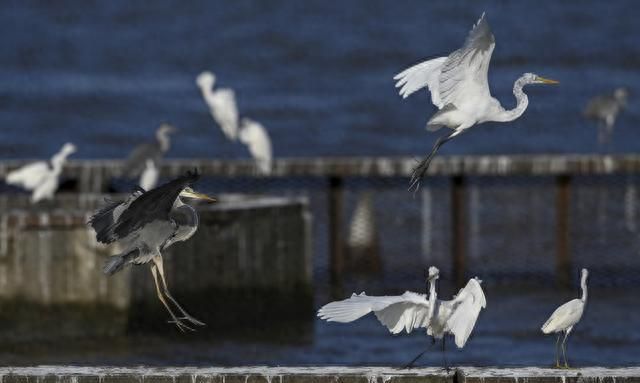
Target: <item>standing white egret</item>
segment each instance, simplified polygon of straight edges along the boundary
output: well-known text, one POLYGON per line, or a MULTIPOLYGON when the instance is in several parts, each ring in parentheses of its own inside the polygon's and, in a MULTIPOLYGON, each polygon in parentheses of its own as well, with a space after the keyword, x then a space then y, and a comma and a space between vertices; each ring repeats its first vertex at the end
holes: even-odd
POLYGON ((423 88, 427 88, 431 93, 431 101, 439 110, 427 123, 426 130, 435 131, 444 126, 450 128, 451 132, 438 138, 429 155, 423 159, 413 171, 409 189, 419 189, 421 180, 428 168, 431 160, 440 147, 446 142, 475 125, 489 121, 504 122, 515 120, 522 115, 528 105, 528 99, 523 90, 524 86, 530 84, 557 84, 556 80, 550 80, 527 72, 514 82, 513 92, 518 104, 514 109, 505 110, 497 99, 491 96, 488 81, 488 72, 490 59, 495 46, 495 40, 484 13, 469 34, 463 46, 446 57, 441 57, 422 62, 405 70, 394 77, 397 81, 396 86, 401 88, 399 92, 403 99, 423 88))
POLYGON ((611 93, 606 94, 594 97, 588 103, 584 111, 584 117, 598 121, 598 141, 599 145, 609 144, 615 123, 617 117, 621 110, 625 108, 627 104, 628 92, 626 88, 621 87, 616 89, 611 93))
POLYGON ((212 72, 204 71, 196 78, 196 83, 199 88, 212 116, 227 138, 233 141, 237 140, 238 130, 238 113, 234 90, 227 88, 219 89, 214 91, 213 89, 216 80, 216 76, 212 72))
POLYGON ((59 185, 59 177, 62 171, 63 166, 66 161, 67 157, 76 151, 76 147, 71 143, 65 143, 59 152, 54 155, 50 161, 40 161, 26 165, 9 173, 6 177, 7 184, 16 185, 28 190, 32 191, 31 202, 36 203, 44 199, 52 199, 59 185))
POLYGON ((145 168, 142 173, 139 182, 139 186, 146 191, 150 190, 156 187, 158 181, 159 175, 159 171, 152 159, 147 159, 146 162, 145 168))
POLYGON ((581 276, 581 284, 582 294, 581 298, 572 300, 562 305, 555 310, 547 321, 543 325, 541 329, 544 334, 557 333, 556 348, 556 368, 561 367, 559 361, 559 354, 558 345, 563 332, 564 338, 561 344, 565 368, 569 368, 566 355, 566 340, 573 328, 580 320, 583 314, 587 299, 587 287, 588 269, 582 269, 581 276))
MULTIPOLYGON (((332 302, 319 309, 317 316, 324 320, 345 323, 354 321, 373 311, 381 323, 388 328, 392 334, 397 334, 404 330, 408 333, 417 328, 426 328, 427 334, 436 339, 442 339, 443 353, 445 349, 445 334, 452 334, 455 338, 455 343, 458 348, 464 347, 474 327, 480 311, 486 307, 486 299, 480 285, 481 280, 474 278, 470 279, 465 287, 455 296, 453 300, 445 301, 437 299, 436 282, 439 277, 439 270, 435 267, 430 267, 428 276, 429 288, 429 296, 408 291, 399 296, 367 296, 364 292, 358 295, 354 294, 349 298, 341 301, 332 302)), ((408 366, 412 365, 424 352, 416 357, 408 366)))
POLYGON ((259 174, 267 175, 271 173, 272 167, 272 148, 270 139, 266 130, 263 125, 248 118, 243 118, 241 121, 239 136, 240 141, 247 146, 256 163, 259 174))
POLYGON ((159 165, 164 155, 170 148, 170 135, 178 131, 175 127, 164 122, 156 131, 154 140, 138 145, 130 154, 123 167, 126 177, 136 177, 142 173, 149 159, 153 160, 156 167, 159 165))

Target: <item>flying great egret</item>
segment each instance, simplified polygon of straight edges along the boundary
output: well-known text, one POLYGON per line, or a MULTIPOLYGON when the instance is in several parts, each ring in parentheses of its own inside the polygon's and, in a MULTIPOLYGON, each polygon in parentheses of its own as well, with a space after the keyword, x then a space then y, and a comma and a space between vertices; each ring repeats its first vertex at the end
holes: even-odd
POLYGON ((621 110, 627 106, 628 92, 626 88, 621 87, 616 89, 611 93, 598 96, 591 99, 588 103, 584 111, 584 117, 598 121, 598 144, 603 145, 609 143, 616 119, 621 110))
POLYGON ((209 109, 212 116, 223 132, 228 139, 234 141, 237 139, 238 131, 238 113, 234 90, 226 88, 220 89, 214 91, 213 89, 216 80, 216 76, 212 72, 204 71, 197 77, 196 82, 209 109))
POLYGON ((196 232, 199 221, 197 211, 189 205, 184 203, 182 199, 198 199, 213 203, 215 199, 194 191, 191 187, 200 177, 196 172, 187 174, 149 191, 139 189, 133 192, 126 200, 113 202, 95 213, 88 222, 95 231, 97 240, 101 243, 107 244, 119 242, 125 250, 121 254, 112 256, 103 269, 105 274, 111 275, 121 270, 128 264, 145 264, 151 262, 151 270, 154 280, 158 297, 168 311, 179 330, 194 330, 183 322, 184 320, 196 325, 205 325, 187 313, 170 294, 164 275, 162 252, 174 243, 187 240, 196 232), (169 299, 183 316, 178 319, 166 301, 165 297, 169 299), (162 285, 162 291, 158 278, 159 274, 162 285))
POLYGON ((495 40, 484 13, 469 34, 463 46, 446 57, 441 57, 422 62, 403 71, 393 78, 397 81, 395 86, 400 88, 399 94, 404 98, 423 88, 427 88, 431 93, 431 101, 440 110, 427 121, 427 130, 435 131, 444 126, 453 130, 438 139, 429 155, 422 160, 413 171, 409 189, 419 190, 421 180, 426 172, 433 157, 443 144, 475 125, 489 121, 504 122, 515 120, 522 115, 528 105, 528 99, 523 90, 524 86, 530 84, 557 84, 556 80, 550 80, 527 72, 514 82, 513 92, 518 104, 514 109, 505 110, 497 99, 491 96, 488 81, 488 72, 490 59, 495 46, 495 40))
POLYGON ((153 161, 155 166, 157 167, 165 153, 170 149, 170 134, 174 133, 178 130, 173 126, 169 124, 163 123, 156 131, 155 136, 155 140, 138 145, 131 153, 123 166, 126 177, 138 177, 143 171, 149 159, 153 161))
POLYGON ((573 328, 580 320, 583 314, 587 299, 587 287, 588 269, 582 269, 581 274, 581 284, 582 294, 581 298, 572 300, 562 305, 555 310, 547 321, 543 325, 541 329, 544 334, 554 333, 558 334, 556 342, 556 368, 561 367, 559 361, 559 354, 558 345, 563 332, 564 338, 561 345, 564 361, 564 367, 569 368, 566 355, 566 340, 573 328))
MULTIPOLYGON (((324 320, 345 323, 354 321, 371 312, 375 314, 378 320, 393 334, 397 334, 404 330, 408 333, 417 328, 426 328, 427 334, 436 339, 442 339, 444 352, 445 346, 445 334, 452 334, 455 338, 455 343, 458 348, 464 347, 474 327, 480 311, 486 307, 486 299, 480 285, 481 281, 476 278, 470 279, 465 287, 450 301, 437 300, 436 282, 439 277, 439 270, 435 267, 430 267, 428 276, 429 288, 429 296, 408 291, 399 296, 367 296, 364 292, 358 295, 354 294, 349 298, 341 301, 332 302, 319 309, 317 316, 324 320)), ((413 364, 424 352, 416 357, 409 365, 413 364)))
POLYGON ((6 177, 7 184, 16 185, 28 190, 32 191, 31 202, 36 203, 44 199, 51 200, 59 185, 59 177, 62 171, 62 167, 66 161, 67 157, 76 151, 76 147, 71 143, 65 143, 59 152, 54 155, 49 161, 40 161, 26 165, 9 173, 6 177))
POLYGON ((267 175, 271 173, 272 167, 272 151, 271 142, 267 132, 263 125, 248 118, 242 118, 239 136, 240 141, 247 146, 256 163, 259 174, 267 175))

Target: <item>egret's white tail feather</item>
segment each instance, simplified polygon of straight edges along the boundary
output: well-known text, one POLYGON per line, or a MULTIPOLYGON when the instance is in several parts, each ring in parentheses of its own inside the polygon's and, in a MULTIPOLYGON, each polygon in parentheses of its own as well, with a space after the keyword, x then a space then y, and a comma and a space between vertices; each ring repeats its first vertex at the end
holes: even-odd
POLYGON ((396 75, 393 79, 397 80, 396 84, 396 88, 401 87, 399 94, 404 98, 425 87, 427 87, 431 93, 432 103, 441 109, 442 105, 440 100, 438 87, 439 85, 439 79, 442 65, 446 62, 447 56, 438 58, 422 62, 407 69, 396 75))

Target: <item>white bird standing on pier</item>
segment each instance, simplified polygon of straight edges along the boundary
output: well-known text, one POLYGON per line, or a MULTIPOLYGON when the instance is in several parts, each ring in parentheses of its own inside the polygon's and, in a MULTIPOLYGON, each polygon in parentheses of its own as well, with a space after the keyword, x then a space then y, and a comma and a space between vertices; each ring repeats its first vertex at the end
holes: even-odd
POLYGON ((32 191, 31 202, 36 203, 44 199, 52 200, 59 184, 59 177, 62 171, 63 166, 66 161, 67 157, 76 151, 76 147, 71 143, 65 143, 59 152, 54 155, 49 161, 40 161, 26 165, 9 173, 6 177, 6 183, 9 184, 19 186, 25 189, 32 191))
POLYGON ((609 144, 617 116, 627 106, 628 90, 622 87, 614 90, 612 93, 598 96, 591 99, 588 103, 584 111, 584 116, 589 119, 598 121, 598 141, 599 145, 609 144))
POLYGON ((248 118, 242 118, 239 136, 240 141, 247 146, 256 163, 259 174, 267 175, 271 173, 272 167, 272 148, 270 139, 266 130, 263 125, 248 118))
POLYGON ((234 90, 227 88, 213 90, 216 81, 216 77, 212 72, 204 71, 197 77, 196 82, 208 107, 213 118, 220 127, 225 136, 230 140, 236 141, 238 134, 238 112, 234 90))
POLYGON ((495 39, 483 12, 483 14, 469 34, 463 46, 446 57, 441 57, 422 62, 405 70, 394 77, 397 87, 401 88, 399 92, 403 99, 423 88, 427 88, 431 93, 431 101, 439 110, 427 123, 426 130, 435 131, 444 126, 453 130, 438 139, 429 155, 422 160, 413 171, 409 189, 419 190, 421 179, 425 174, 434 155, 444 143, 475 125, 489 121, 504 122, 515 120, 522 115, 528 105, 527 95, 523 91, 523 86, 530 84, 557 84, 556 80, 550 80, 531 73, 525 73, 514 83, 513 92, 518 104, 514 109, 505 110, 497 99, 491 96, 488 81, 488 72, 490 59, 495 46, 495 39))
MULTIPOLYGON (((399 296, 367 296, 364 292, 358 295, 354 294, 349 298, 341 301, 332 302, 319 309, 317 316, 324 320, 345 323, 354 321, 373 311, 381 323, 388 328, 392 334, 398 334, 404 330, 408 333, 417 328, 426 328, 427 334, 436 339, 442 339, 443 353, 445 349, 445 334, 452 334, 455 338, 455 343, 458 348, 464 347, 474 327, 481 309, 486 307, 486 298, 480 285, 482 281, 476 278, 470 279, 465 287, 455 296, 453 300, 445 301, 437 299, 436 282, 439 277, 439 270, 435 267, 430 267, 428 276, 429 288, 429 296, 408 291, 399 296)), ((416 357, 407 367, 411 366, 424 352, 416 357)))
POLYGON ((145 167, 141 175, 139 182, 139 186, 146 191, 150 190, 156 187, 158 181, 159 175, 159 171, 152 159, 147 159, 146 162, 145 167))
POLYGON ((560 369, 558 345, 563 332, 564 338, 561 345, 564 361, 564 367, 569 368, 566 355, 566 341, 574 326, 579 322, 583 315, 587 300, 587 286, 588 270, 583 268, 581 274, 581 284, 582 294, 581 298, 572 300, 562 305, 555 310, 547 321, 543 325, 541 329, 544 334, 554 333, 558 334, 556 342, 556 367, 560 369))

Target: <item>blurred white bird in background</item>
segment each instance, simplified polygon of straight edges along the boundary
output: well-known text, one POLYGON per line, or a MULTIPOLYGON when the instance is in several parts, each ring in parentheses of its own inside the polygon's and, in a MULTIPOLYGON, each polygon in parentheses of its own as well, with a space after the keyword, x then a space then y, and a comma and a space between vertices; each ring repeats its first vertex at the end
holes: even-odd
POLYGON ((258 173, 264 175, 270 175, 272 168, 272 148, 270 139, 266 130, 263 125, 248 118, 242 118, 240 125, 239 140, 247 146, 256 163, 258 173))
POLYGON ((159 176, 159 171, 152 159, 147 159, 146 161, 145 168, 142 173, 139 182, 139 186, 146 191, 148 191, 155 188, 157 184, 159 176))
MULTIPOLYGON (((341 301, 332 302, 319 309, 317 316, 324 320, 345 323, 354 321, 373 311, 381 323, 388 328, 392 334, 397 334, 404 330, 408 333, 417 328, 426 328, 427 334, 436 339, 442 339, 443 357, 445 349, 445 334, 452 334, 455 338, 455 343, 458 348, 464 347, 474 327, 481 309, 486 307, 486 298, 480 285, 481 281, 476 278, 470 279, 466 286, 455 296, 453 300, 445 301, 437 299, 436 282, 439 277, 439 270, 435 267, 430 267, 428 276, 429 288, 429 296, 408 291, 399 296, 367 296, 364 292, 358 295, 354 294, 349 298, 341 301)), ((425 352, 422 352, 406 366, 410 367, 425 352)), ((446 357, 445 358, 445 368, 447 368, 446 357)))
POLYGON ((40 161, 26 165, 7 174, 6 179, 6 183, 24 188, 24 189, 32 191, 31 202, 36 203, 44 199, 52 200, 59 184, 59 177, 67 157, 76 151, 76 147, 71 143, 65 143, 59 152, 54 155, 49 161, 40 161))
POLYGON ((558 81, 546 79, 531 73, 525 73, 514 83, 513 92, 517 100, 516 108, 506 111, 497 99, 491 96, 488 81, 488 71, 490 59, 495 46, 495 39, 483 12, 483 14, 469 34, 463 46, 446 57, 441 57, 422 62, 405 70, 394 77, 400 94, 404 98, 423 88, 427 88, 431 93, 431 101, 439 110, 427 123, 426 130, 435 131, 444 126, 453 130, 437 139, 430 154, 421 161, 413 171, 409 189, 418 190, 422 178, 426 172, 433 157, 443 144, 473 126, 487 121, 505 122, 514 120, 521 116, 528 105, 528 99, 523 90, 524 86, 530 84, 554 84, 558 81))
POLYGON ((166 123, 160 125, 156 131, 154 140, 141 144, 134 148, 123 166, 124 172, 126 176, 131 178, 139 176, 144 170, 147 165, 147 161, 150 160, 154 161, 155 167, 158 167, 162 159, 171 146, 170 135, 178 131, 175 127, 166 123))
POLYGON ((621 87, 616 89, 611 93, 598 96, 591 99, 588 103, 584 111, 584 117, 594 120, 598 122, 598 144, 601 146, 610 144, 611 138, 618 114, 627 106, 628 92, 626 88, 621 87))
POLYGON ((543 325, 541 329, 544 334, 554 333, 558 334, 556 342, 556 367, 560 369, 558 345, 563 332, 564 338, 561 345, 564 361, 564 367, 569 369, 566 353, 566 340, 573 328, 580 320, 583 314, 587 299, 587 286, 588 270, 583 268, 581 272, 581 284, 582 294, 581 298, 572 300, 562 305, 555 310, 547 321, 543 325))
POLYGON ((223 132, 226 137, 232 141, 236 141, 238 134, 238 112, 234 90, 226 88, 220 89, 214 91, 213 89, 216 80, 216 76, 212 72, 204 71, 197 77, 196 82, 209 109, 212 116, 223 132))

